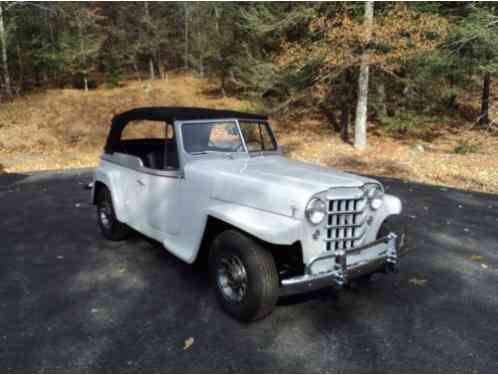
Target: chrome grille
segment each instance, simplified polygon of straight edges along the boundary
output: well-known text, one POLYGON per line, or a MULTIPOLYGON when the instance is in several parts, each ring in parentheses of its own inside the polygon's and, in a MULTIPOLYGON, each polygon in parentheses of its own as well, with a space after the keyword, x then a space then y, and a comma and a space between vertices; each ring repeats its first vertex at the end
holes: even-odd
POLYGON ((347 250, 361 245, 366 231, 366 218, 367 214, 366 209, 367 200, 364 196, 354 199, 337 199, 328 201, 328 214, 326 226, 326 251, 347 250))

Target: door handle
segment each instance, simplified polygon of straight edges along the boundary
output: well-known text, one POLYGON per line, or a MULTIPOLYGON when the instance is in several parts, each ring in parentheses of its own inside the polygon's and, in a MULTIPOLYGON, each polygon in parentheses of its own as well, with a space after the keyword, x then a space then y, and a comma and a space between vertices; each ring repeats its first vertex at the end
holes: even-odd
POLYGON ((145 186, 145 184, 141 179, 137 179, 137 183, 141 186, 145 186))

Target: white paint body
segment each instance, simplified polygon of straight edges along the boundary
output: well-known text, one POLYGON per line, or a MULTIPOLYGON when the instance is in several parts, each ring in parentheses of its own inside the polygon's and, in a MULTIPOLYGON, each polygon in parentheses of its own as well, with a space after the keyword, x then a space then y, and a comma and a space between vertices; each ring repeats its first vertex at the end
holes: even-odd
MULTIPOLYGON (((350 194, 357 193, 365 183, 379 183, 371 179, 316 165, 290 160, 282 156, 280 151, 255 155, 244 153, 193 156, 186 153, 182 146, 180 123, 175 123, 179 153, 180 169, 175 171, 162 171, 145 168, 138 157, 116 153, 112 155, 104 154, 95 173, 95 182, 105 184, 111 192, 117 219, 145 235, 162 243, 167 250, 186 262, 192 263, 197 257, 208 219, 213 217, 271 244, 288 245, 301 242, 304 265, 325 252, 325 245, 322 239, 313 239, 313 233, 324 228, 325 222, 314 227, 305 216, 305 208, 312 197, 320 196, 324 199, 348 198, 350 194)), ((382 206, 377 210, 368 211, 372 218, 364 238, 364 244, 375 240, 380 226, 387 216, 401 213, 401 201, 393 196, 384 193, 382 206)))

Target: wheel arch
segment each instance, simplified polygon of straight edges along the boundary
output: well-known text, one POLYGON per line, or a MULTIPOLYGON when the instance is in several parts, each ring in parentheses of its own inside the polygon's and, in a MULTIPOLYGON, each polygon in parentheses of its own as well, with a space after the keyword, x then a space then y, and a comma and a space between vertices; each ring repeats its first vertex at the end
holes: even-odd
POLYGON ((110 191, 109 187, 103 182, 99 180, 96 180, 94 183, 92 192, 91 201, 92 204, 95 205, 97 204, 97 199, 101 191, 106 188, 110 191))
POLYGON ((236 230, 258 242, 273 255, 278 268, 282 264, 290 262, 298 270, 304 269, 303 262, 302 246, 300 241, 296 239, 287 243, 281 244, 269 242, 265 239, 252 232, 246 230, 237 226, 233 222, 229 222, 222 218, 209 214, 207 218, 197 255, 194 263, 203 267, 207 265, 212 242, 217 235, 229 229, 236 230))
POLYGON ((109 190, 111 197, 115 213, 118 220, 122 222, 126 222, 125 217, 121 206, 120 193, 115 189, 116 185, 113 181, 115 178, 114 173, 97 169, 95 173, 94 180, 94 184, 92 189, 91 198, 91 202, 93 205, 97 204, 97 200, 99 192, 106 187, 109 190))

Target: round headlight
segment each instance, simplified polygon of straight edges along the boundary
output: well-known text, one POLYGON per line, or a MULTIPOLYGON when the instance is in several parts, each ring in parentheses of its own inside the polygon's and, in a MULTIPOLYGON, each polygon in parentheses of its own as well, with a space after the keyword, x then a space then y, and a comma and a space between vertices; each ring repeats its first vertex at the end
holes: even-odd
POLYGON ((371 184, 365 184, 363 188, 368 199, 371 200, 375 198, 379 198, 383 195, 383 191, 380 185, 373 183, 369 183, 371 184))
POLYGON ((378 210, 382 205, 382 199, 380 198, 375 198, 370 201, 370 205, 373 210, 378 210))
POLYGON ((321 199, 317 198, 312 198, 309 202, 306 207, 305 214, 307 218, 313 225, 317 225, 322 222, 326 215, 326 205, 321 199))
POLYGON ((373 210, 378 210, 382 205, 383 188, 378 184, 372 183, 370 184, 365 184, 364 187, 365 194, 369 202, 370 206, 373 210))

